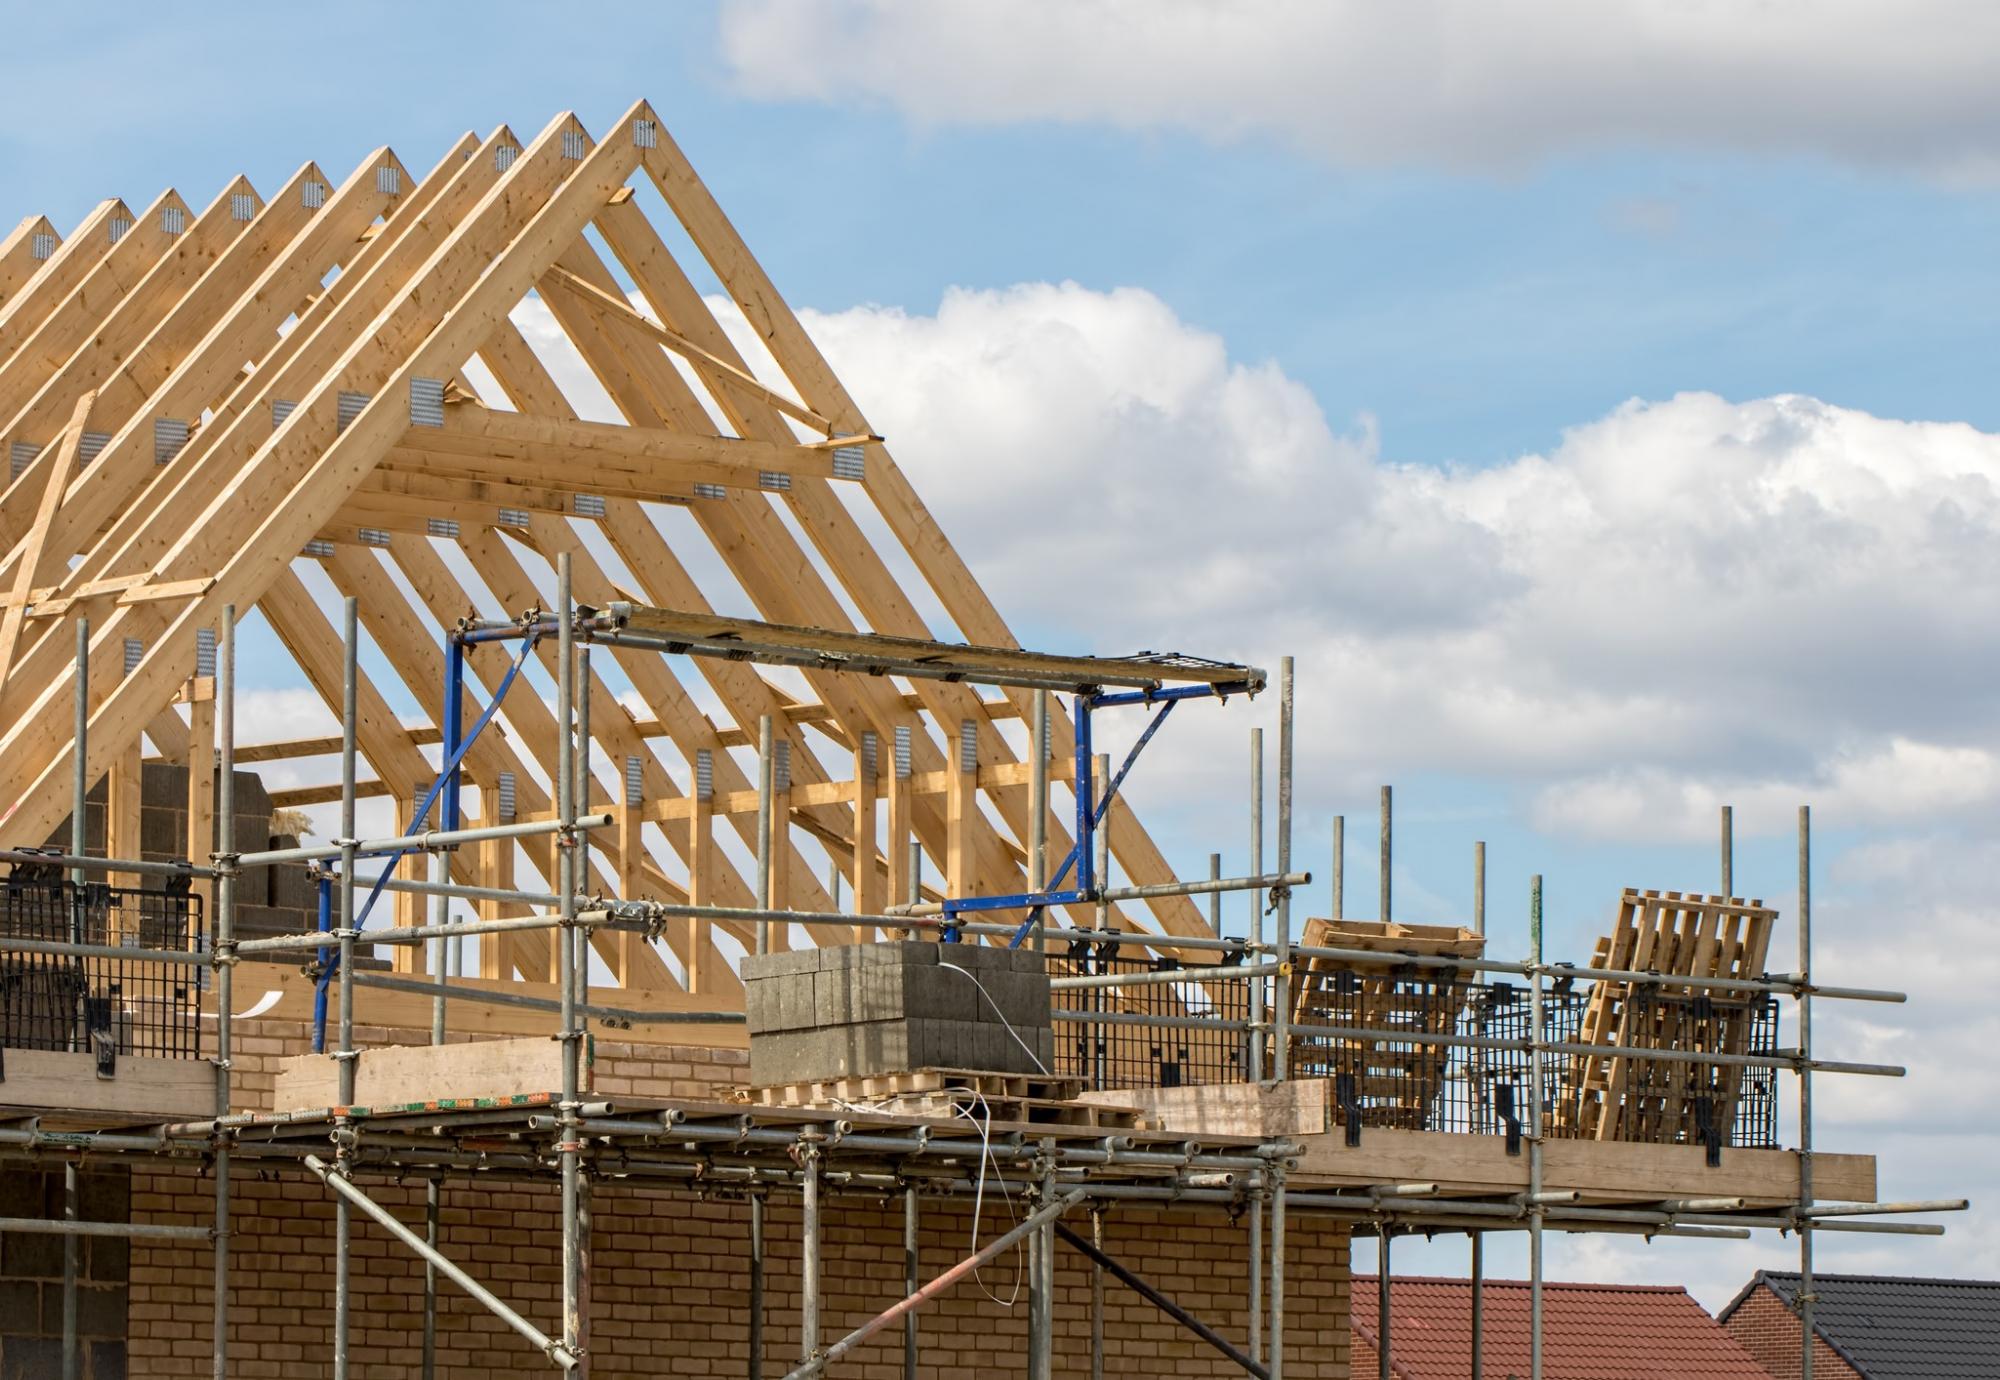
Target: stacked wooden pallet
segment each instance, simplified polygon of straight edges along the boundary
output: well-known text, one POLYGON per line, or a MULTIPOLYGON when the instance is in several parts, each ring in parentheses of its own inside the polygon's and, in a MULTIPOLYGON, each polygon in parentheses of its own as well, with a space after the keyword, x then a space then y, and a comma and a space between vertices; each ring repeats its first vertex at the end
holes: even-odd
POLYGON ((1553 1108, 1553 1134, 1599 1140, 1726 1143, 1743 1080, 1741 1065, 1635 1058, 1624 1051, 1661 1049, 1739 1055, 1748 1051, 1757 998, 1671 981, 1675 977, 1754 979, 1762 975, 1776 912, 1756 900, 1626 889, 1613 932, 1597 941, 1592 967, 1659 974, 1665 981, 1600 980, 1590 986, 1577 1041, 1603 1049, 1571 1057, 1567 1086, 1553 1108))
POLYGON ((1472 976, 1457 969, 1415 966, 1402 960, 1414 957, 1480 958, 1484 937, 1464 928, 1316 918, 1308 921, 1299 943, 1304 947, 1345 948, 1383 954, 1381 962, 1308 957, 1295 965, 1290 1056, 1293 1077, 1333 1079, 1337 1097, 1336 1119, 1344 1125, 1352 1108, 1363 1126, 1420 1129, 1431 1128, 1451 1049, 1442 1045, 1328 1033, 1327 1028, 1378 1030, 1432 1036, 1454 1034, 1472 976))

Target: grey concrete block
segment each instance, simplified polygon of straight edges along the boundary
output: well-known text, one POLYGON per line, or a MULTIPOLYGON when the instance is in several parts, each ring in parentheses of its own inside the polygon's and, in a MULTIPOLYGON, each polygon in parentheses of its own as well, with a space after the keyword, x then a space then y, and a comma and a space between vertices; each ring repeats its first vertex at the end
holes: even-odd
POLYGON ((777 1010, 777 1028, 784 1030, 805 1030, 817 1025, 816 988, 816 974, 812 972, 795 972, 767 980, 776 988, 777 1010))
POLYGON ((823 972, 848 970, 861 966, 861 950, 870 946, 859 945, 851 943, 827 943, 815 950, 818 970, 823 972))
POLYGON ((907 969, 886 965, 872 965, 867 967, 851 969, 848 974, 853 981, 854 1019, 858 1021, 893 1020, 902 1018, 905 1014, 904 995, 907 969))
POLYGON ((1050 991, 1046 976, 1014 971, 998 971, 980 979, 992 1004, 982 1001, 980 1009, 982 1019, 1001 1020, 1013 1025, 1046 1025, 1049 1019, 1050 991))
POLYGON ((1006 951, 981 943, 969 941, 950 945, 940 945, 940 961, 949 961, 974 972, 982 973, 995 967, 1008 966, 1010 961, 1006 956, 1006 951))
POLYGON ((986 981, 987 974, 975 974, 956 966, 941 965, 935 979, 921 984, 910 996, 911 1014, 927 1018, 972 1021, 991 1018, 991 1009, 980 995, 980 985, 986 981))
POLYGON ((141 854, 148 858, 171 858, 187 856, 186 817, 183 811, 148 806, 141 809, 141 854))
POLYGON ((983 1062, 991 1057, 991 1028, 979 1022, 942 1019, 910 1022, 921 1041, 922 1066, 967 1069, 978 1069, 988 1066, 983 1062))
POLYGON ((318 907, 318 888, 305 864, 288 864, 262 870, 268 879, 268 903, 277 907, 297 909, 316 914, 318 907))
POLYGON ((860 1076, 907 1071, 926 1066, 927 1061, 923 1052, 923 1027, 905 1021, 879 1021, 847 1027, 851 1072, 860 1076))
POLYGON ((148 807, 168 805, 176 806, 184 804, 188 793, 188 769, 184 764, 148 762, 142 766, 141 790, 142 803, 148 807))
POLYGON ((269 837, 268 821, 272 808, 269 795, 258 773, 252 770, 238 768, 234 773, 235 783, 235 805, 239 814, 258 816, 266 821, 264 832, 269 837))
POLYGON ((749 1035, 756 1037, 780 1029, 776 985, 767 979, 746 981, 744 985, 746 1020, 749 1035))
POLYGON ((820 971, 812 975, 815 997, 814 1023, 822 1027, 844 1025, 860 1018, 857 1012, 857 992, 861 971, 843 967, 820 971))
POLYGON ((745 955, 739 968, 744 981, 760 978, 780 977, 788 974, 816 972, 820 965, 820 951, 816 949, 804 949, 756 955, 745 955))
POLYGON ((853 1028, 844 1027, 828 1030, 799 1030, 776 1032, 751 1041, 751 1076, 754 1083, 792 1083, 849 1076, 857 1067, 853 1046, 853 1028))
POLYGON ((887 965, 892 966, 921 967, 934 965, 938 960, 940 945, 926 940, 899 940, 865 945, 851 946, 854 952, 854 961, 863 966, 887 965))

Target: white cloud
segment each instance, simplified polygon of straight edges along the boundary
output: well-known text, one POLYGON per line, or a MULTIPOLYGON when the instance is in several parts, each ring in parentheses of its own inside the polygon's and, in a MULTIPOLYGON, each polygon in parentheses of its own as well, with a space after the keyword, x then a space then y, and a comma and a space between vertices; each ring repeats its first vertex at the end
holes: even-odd
POLYGON ((1270 134, 1338 164, 1366 166, 1414 161, 1457 168, 1504 169, 1562 153, 1634 146, 1806 153, 1957 178, 1990 174, 2000 147, 2000 97, 1989 78, 2000 46, 2000 11, 1972 0, 1765 0, 1757 5, 1711 0, 1664 5, 1648 0, 1411 0, 1391 6, 1357 0, 1021 0, 1003 7, 947 0, 726 0, 719 27, 725 56, 741 89, 763 98, 885 102, 920 123, 1099 122, 1130 129, 1180 128, 1217 141, 1270 134))
MULTIPOLYGON (((1973 1197, 2000 1111, 2000 1076, 1971 1054, 2000 1040, 1986 997, 2000 980, 1989 898, 2000 847, 1961 839, 1990 829, 2000 795, 1991 636, 2000 604, 2000 439, 1961 425, 1884 419, 1795 395, 1737 402, 1702 393, 1626 405, 1565 431, 1546 451, 1468 469, 1390 462, 1372 424, 1330 425, 1308 390, 1271 363, 1245 363, 1148 292, 1033 283, 1001 291, 949 293, 932 315, 875 307, 807 315, 805 323, 1015 630, 1040 647, 1108 651, 1167 646, 1270 664, 1285 650, 1299 654, 1303 794, 1319 802, 1382 780, 1427 776, 1524 797, 1543 836, 1657 840, 1710 837, 1717 803, 1736 805, 1738 834, 1787 831, 1803 798, 1837 831, 1822 853, 1816 968, 1827 981, 1909 988, 1908 1006, 1819 1003, 1814 1043, 1823 1057, 1908 1066, 1909 1079, 1820 1078, 1819 1146, 1881 1155, 1883 1198, 1973 1197), (1837 830, 1857 825, 1894 831, 1843 854, 1837 830)), ((1766 1234, 1743 1246, 1558 1237, 1552 1275, 1681 1281, 1716 1308, 1759 1266, 1785 1267, 1792 1246, 1766 1234)), ((1141 794, 1151 828, 1176 809, 1196 810, 1212 847, 1217 802, 1242 798, 1242 713, 1187 713, 1148 755, 1141 794)), ((1946 1242, 1825 1234, 1821 1268, 1994 1275, 1993 1210, 1978 1201, 1946 1242)), ((1458 1270, 1462 1243, 1398 1245, 1403 1268, 1458 1270)), ((761 358, 739 315, 713 302, 749 358, 761 358)), ((1445 881, 1397 876, 1406 908, 1445 881)), ((1519 1272, 1518 1242, 1499 1240, 1491 1268, 1519 1272)))
POLYGON ((1897 820, 1988 805, 2000 794, 1991 685, 2000 663, 1988 631, 2000 615, 2000 439, 1964 425, 1891 420, 1793 395, 1737 403, 1704 393, 1629 404, 1565 432, 1549 450, 1473 470, 1388 462, 1366 418, 1344 431, 1329 424, 1308 390, 1270 363, 1246 364, 1147 292, 1041 284, 947 294, 934 316, 873 307, 806 316, 811 329, 1001 609, 1034 640, 1107 652, 1166 647, 1258 661, 1295 651, 1315 708, 1300 744, 1312 767, 1360 782, 1433 769, 1540 787, 1543 823, 1603 835, 1705 833, 1717 799, 1736 800, 1747 828, 1785 828, 1791 801, 1818 798, 1857 818, 1897 820))
POLYGON ((1657 769, 1614 771, 1542 789, 1533 804, 1533 821, 1545 831, 1617 839, 1703 839, 1712 835, 1720 806, 1727 804, 1759 830, 1777 826, 1804 800, 1850 826, 1921 822, 1937 813, 1987 805, 2000 798, 2000 757, 1979 746, 1938 746, 1893 736, 1864 756, 1835 756, 1821 765, 1821 773, 1812 779, 1782 780, 1687 776, 1657 769))

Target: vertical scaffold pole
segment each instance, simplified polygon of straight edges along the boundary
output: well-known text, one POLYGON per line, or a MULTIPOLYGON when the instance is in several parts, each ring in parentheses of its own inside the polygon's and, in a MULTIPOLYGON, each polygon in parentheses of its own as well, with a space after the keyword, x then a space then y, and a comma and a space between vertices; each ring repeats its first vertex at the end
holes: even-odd
MULTIPOLYGON (((1264 873, 1263 829, 1264 775, 1263 729, 1254 726, 1250 731, 1250 870, 1253 877, 1264 873)), ((1267 1075, 1266 1059, 1264 979, 1252 977, 1249 982, 1250 1076, 1253 1081, 1263 1082, 1267 1075)), ((1262 959, 1264 894, 1260 888, 1249 891, 1250 911, 1247 936, 1253 962, 1262 959)))
MULTIPOLYGON (((71 853, 83 857, 87 849, 87 756, 89 701, 89 620, 79 618, 76 628, 72 773, 71 853)), ((79 1279, 82 1238, 73 1232, 64 1235, 61 1360, 63 1380, 76 1380, 79 1375, 79 1279)), ((88 873, 79 866, 72 869, 68 935, 71 943, 82 944, 85 938, 85 887, 88 873)), ((74 1161, 64 1166, 64 1220, 75 1222, 80 1218, 80 1184, 74 1161)), ((73 1029, 87 1029, 87 1022, 74 1018, 73 1029)))
MULTIPOLYGON (((235 605, 224 607, 221 621, 216 683, 218 768, 217 812, 223 837, 218 846, 220 871, 215 890, 216 909, 212 933, 217 1042, 215 1099, 217 1119, 230 1115, 233 1039, 232 1015, 235 950, 234 926, 237 880, 235 822, 235 605)), ((213 1380, 225 1380, 227 1362, 230 1225, 230 1152, 228 1134, 219 1130, 214 1140, 213 1353, 213 1380)))
POLYGON ((820 1353, 821 1257, 822 1248, 821 1215, 821 1153, 817 1143, 809 1141, 800 1150, 802 1201, 801 1298, 800 1312, 801 1324, 800 1360, 811 1363, 820 1353))
MULTIPOLYGON (((772 817, 775 787, 774 762, 774 729, 772 717, 766 713, 759 719, 758 798, 755 843, 757 905, 759 909, 769 909, 771 905, 774 825, 772 817)), ((771 920, 761 919, 756 923, 755 952, 760 955, 771 952, 771 920)))
MULTIPOLYGON (((1277 872, 1288 876, 1291 869, 1294 765, 1294 693, 1293 658, 1288 655, 1281 659, 1281 673, 1279 743, 1277 872)), ((1274 1079, 1283 1080, 1287 1075, 1289 1035, 1291 920, 1289 885, 1277 888, 1277 948, 1274 956, 1278 966, 1273 979, 1274 1005, 1271 1022, 1274 1032, 1274 1079)))
POLYGON ((1543 1380, 1543 1236, 1545 1209, 1542 1202, 1544 1111, 1543 1103, 1544 1065, 1546 1038, 1542 965, 1543 957, 1543 879, 1539 873, 1531 878, 1531 1000, 1529 1182, 1531 1305, 1531 1380, 1543 1380))
POLYGON ((1719 823, 1720 891, 1723 898, 1728 899, 1733 896, 1733 806, 1721 805, 1719 823))
MULTIPOLYGON (((919 1288, 920 1250, 920 1206, 916 1186, 912 1183, 904 1188, 904 1267, 905 1297, 913 1296, 919 1288)), ((916 1380, 919 1356, 917 1310, 911 1308, 904 1317, 904 1380, 916 1380)))
MULTIPOLYGON (((572 1373, 579 1380, 588 1380, 591 1369, 590 1346, 592 1237, 591 1175, 582 1164, 579 1153, 576 1195, 577 1240, 576 1353, 580 1360, 572 1373)), ((590 646, 578 645, 572 684, 576 744, 573 755, 574 784, 571 795, 571 819, 591 809, 592 757, 591 714, 593 681, 590 669, 590 646)), ((578 1064, 579 1102, 581 1094, 583 1048, 588 1040, 589 930, 574 925, 567 939, 574 952, 574 988, 577 1007, 572 1024, 578 1064)), ((580 891, 590 884, 590 833, 581 830, 571 836, 573 890, 580 891)), ((566 601, 566 611, 573 608, 573 601, 566 601)))
MULTIPOLYGON (((446 676, 444 686, 442 754, 447 763, 455 753, 461 738, 464 648, 458 637, 447 639, 446 676)), ((423 1380, 436 1380, 438 1273, 434 1262, 427 1257, 424 1264, 420 1371, 423 1380)), ((425 1240, 434 1250, 441 1245, 441 1177, 433 1174, 425 1179, 425 1240)), ((459 769, 449 770, 438 804, 437 829, 457 828, 459 769)), ((448 944, 452 942, 438 936, 426 942, 431 977, 439 984, 446 982, 448 944)), ((447 1002, 441 992, 432 999, 431 1044, 439 1047, 446 1042, 447 1002)), ((431 895, 428 908, 429 923, 437 927, 449 919, 450 899, 441 892, 431 895)), ((428 857, 427 878, 433 884, 445 884, 451 879, 445 855, 434 852, 428 857)), ((563 934, 558 930, 554 937, 559 943, 563 934)))
POLYGON ((1263 1280, 1263 1229, 1267 1196, 1261 1180, 1252 1185, 1248 1193, 1248 1292, 1247 1353, 1253 1361, 1260 1361, 1264 1327, 1263 1280))
POLYGON ((1377 1284, 1378 1330, 1378 1380, 1389 1380, 1392 1375, 1392 1316, 1391 1246, 1393 1234, 1390 1228, 1385 1224, 1380 1227, 1378 1238, 1378 1279, 1377 1284))
POLYGON ((1475 934, 1483 938, 1486 932, 1485 912, 1486 908, 1486 842, 1477 840, 1474 844, 1474 866, 1472 912, 1472 927, 1475 934))
MULTIPOLYGON (((773 720, 769 714, 760 717, 758 744, 758 798, 755 869, 756 897, 758 909, 769 909, 771 896, 772 807, 774 788, 773 720)), ((753 1188, 750 1199, 750 1259, 749 1263, 748 1374, 751 1380, 761 1380, 763 1369, 763 1325, 764 1321, 766 1200, 763 1190, 753 1188)), ((754 952, 760 956, 770 951, 770 921, 760 919, 755 926, 754 952)))
MULTIPOLYGON (((1103 816, 1095 837, 1097 886, 1102 889, 1111 885, 1111 863, 1110 842, 1113 812, 1117 802, 1108 792, 1110 776, 1109 755, 1097 755, 1094 763, 1097 779, 1107 783, 1107 792, 1103 801, 1103 816)), ((1092 1037, 1092 1088, 1101 1091, 1105 1086, 1110 1028, 1103 1022, 1096 1022, 1092 1037)), ((1100 898, 1095 908, 1095 925, 1101 933, 1113 928, 1110 904, 1100 898)), ((1100 989, 1090 992, 1090 1009, 1096 1012, 1106 1011, 1112 1003, 1111 997, 1100 989)), ((1053 1253, 1054 1229, 1052 1222, 1041 1227, 1039 1235, 1048 1243, 1049 1252, 1053 1253)))
POLYGON ((1337 920, 1344 917, 1344 863, 1345 857, 1344 834, 1344 815, 1335 815, 1332 828, 1332 849, 1330 891, 1330 917, 1337 920))
POLYGON ((1384 784, 1380 790, 1379 820, 1380 824, 1378 897, 1379 917, 1384 924, 1390 923, 1392 916, 1393 812, 1393 787, 1384 784))
POLYGON ((1470 1233, 1471 1251, 1471 1343, 1470 1380, 1483 1380, 1483 1234, 1476 1231, 1470 1233))
POLYGON ((1282 1380, 1284 1353, 1285 1255, 1286 1223, 1286 1172, 1282 1163, 1274 1159, 1268 1162, 1271 1187, 1269 1295, 1268 1358, 1266 1365, 1268 1380, 1282 1380))
POLYGON ((559 1154, 562 1205, 563 1343, 573 1356, 582 1352, 582 1246, 579 1221, 581 1165, 580 1105, 581 1037, 577 1024, 579 970, 575 920, 578 883, 575 829, 576 808, 575 693, 576 656, 571 560, 567 552, 558 555, 557 569, 559 618, 557 779, 559 904, 560 926, 558 930, 563 1093, 559 1154))
MULTIPOLYGON (((1090 1368, 1091 1380, 1103 1380, 1104 1370, 1104 1273, 1100 1262, 1093 1260, 1090 1329, 1090 1368)), ((1092 1245, 1101 1254, 1103 1250, 1103 1236, 1102 1207, 1094 1204, 1091 1210, 1092 1245)))
MULTIPOLYGON (((1039 1227, 1029 1241, 1030 1296, 1028 1380, 1053 1380, 1053 1302, 1055 1269, 1053 1236, 1039 1227)), ((1038 1206, 1044 1207, 1057 1200, 1052 1142, 1044 1142, 1038 1188, 1038 1206)))
MULTIPOLYGON (((343 1107, 355 1103, 356 1070, 353 1046, 353 981, 357 826, 356 817, 356 737, 358 718, 358 601, 351 596, 344 601, 343 620, 342 796, 341 805, 340 938, 338 948, 338 1046, 335 1054, 340 1101, 343 1107)), ((351 1207, 345 1195, 336 1194, 335 1243, 334 1380, 348 1380, 348 1356, 351 1327, 351 1207)), ((348 1136, 340 1135, 335 1144, 335 1173, 347 1176, 351 1152, 348 1136)))
MULTIPOLYGON (((1470 1371, 1471 1380, 1482 1380, 1483 1370, 1484 1273, 1483 1266, 1483 1234, 1475 1230, 1470 1232, 1471 1348, 1470 1371)), ((1474 933, 1482 937, 1486 934, 1486 843, 1477 840, 1474 845, 1474 864, 1472 926, 1474 933)))
POLYGON ((1800 1325, 1800 1380, 1814 1380, 1815 1295, 1812 1221, 1803 1212, 1814 1203, 1811 1064, 1811 833, 1810 806, 1800 805, 1798 813, 1798 939, 1800 983, 1797 1007, 1801 1061, 1798 1074, 1800 1131, 1798 1240, 1800 1257, 1799 1313, 1800 1325))
POLYGON ((1096 889, 1093 837, 1095 826, 1091 700, 1087 693, 1077 693, 1073 703, 1075 774, 1073 794, 1076 808, 1076 845, 1077 889, 1088 895, 1096 889))
MULTIPOLYGON (((1039 893, 1047 889, 1047 835, 1049 775, 1048 691, 1038 689, 1034 694, 1031 720, 1029 753, 1031 762, 1029 855, 1027 860, 1029 893, 1039 893)), ((1038 908, 1034 936, 1036 951, 1046 953, 1047 907, 1038 908)))

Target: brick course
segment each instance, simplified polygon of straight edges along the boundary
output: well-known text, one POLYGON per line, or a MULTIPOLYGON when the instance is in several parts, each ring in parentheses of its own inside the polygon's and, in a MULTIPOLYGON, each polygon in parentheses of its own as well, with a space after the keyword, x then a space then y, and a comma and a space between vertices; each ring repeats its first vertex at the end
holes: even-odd
MULTIPOLYGON (((594 1194, 589 1305, 593 1378, 743 1375, 746 1371, 748 1205, 681 1192, 602 1184, 594 1194)), ((232 1376, 247 1380, 330 1375, 333 1198, 310 1174, 265 1170, 238 1158, 232 1182, 232 1376)), ((442 1212, 443 1250, 547 1332, 557 1328, 560 1292, 559 1200, 553 1184, 477 1183, 448 1182, 442 1212)), ((1246 1230, 1222 1213, 1161 1212, 1118 1205, 1105 1211, 1105 1249, 1232 1339, 1245 1336, 1246 1230)), ((133 1377, 208 1375, 213 1263, 209 1249, 175 1242, 133 1243, 128 1344, 133 1377)), ((420 1372, 422 1266, 412 1253, 358 1213, 353 1218, 351 1354, 356 1374, 371 1380, 416 1380, 420 1372)), ((1348 1375, 1348 1235, 1324 1220, 1295 1216, 1288 1225, 1287 1368, 1294 1380, 1344 1380, 1348 1375)), ((844 1334, 902 1297, 902 1206, 870 1196, 828 1195, 822 1316, 827 1341, 844 1334)), ((1026 1289, 1016 1295, 1017 1253, 983 1271, 985 1288, 1013 1304, 1003 1307, 970 1280, 919 1313, 926 1380, 955 1380, 1017 1368, 1026 1346, 1026 1289)), ((600 1096, 721 1098, 746 1079, 745 1051, 597 1039, 593 1085, 600 1096)), ((1227 1377, 1241 1372, 1114 1281, 1106 1280, 1106 1375, 1227 1377)), ((451 1380, 543 1373, 528 1344, 451 1284, 440 1283, 438 1375, 451 1380)), ((773 1197, 767 1214, 766 1375, 780 1375, 798 1355, 799 1212, 795 1198, 773 1197)), ((278 1059, 310 1048, 303 1024, 261 1019, 238 1022, 234 1062, 238 1109, 268 1112, 278 1059)), ((211 1181, 184 1167, 152 1166, 133 1170, 134 1221, 207 1225, 212 1209, 211 1181)), ((1058 1246, 1057 1373, 1088 1377, 1089 1263, 1058 1246)), ((970 1252, 970 1204, 925 1199, 920 1278, 929 1279, 970 1252)), ((901 1380, 901 1329, 889 1329, 839 1372, 844 1376, 901 1380)), ((422 1224, 422 1186, 362 1178, 361 1187, 407 1223, 422 1224)), ((359 1047, 427 1043, 428 1032, 357 1027, 359 1047)), ((981 1240, 1005 1230, 1012 1220, 989 1193, 981 1240)))
MULTIPOLYGON (((1800 1363, 1801 1328, 1798 1315, 1766 1285, 1754 1289, 1725 1319, 1722 1326, 1777 1380, 1800 1380, 1802 1369, 1800 1363)), ((1814 1380, 1866 1380, 1820 1337, 1814 1337, 1814 1380)))
MULTIPOLYGON (((742 1375, 746 1354, 748 1205, 673 1191, 604 1186, 594 1194, 589 1294, 593 1378, 742 1375)), ((232 1374, 241 1377, 313 1377, 330 1373, 332 1199, 310 1176, 255 1174, 238 1170, 232 1262, 232 1374)), ((441 1215, 443 1250, 545 1330, 555 1330, 560 1294, 559 1201, 552 1184, 446 1187, 441 1215)), ((1222 1214, 1164 1213, 1119 1207, 1106 1211, 1105 1248, 1228 1336, 1242 1338, 1245 1324, 1245 1231, 1222 1214)), ((133 1376, 207 1375, 212 1274, 208 1250, 175 1243, 134 1244, 129 1329, 133 1376)), ((1025 1350, 1027 1310, 1018 1254, 1003 1258, 920 1313, 923 1376, 951 1380, 1016 1368, 1025 1350)), ((353 1239, 353 1365, 368 1380, 415 1380, 420 1367, 422 1269, 415 1256, 357 1213, 353 1239)), ((827 1341, 844 1334, 902 1296, 901 1206, 870 1197, 834 1195, 828 1201, 822 1314, 827 1341)), ((1296 1217, 1288 1233, 1287 1366, 1291 1376, 1341 1380, 1348 1375, 1348 1242, 1344 1230, 1296 1217)), ((1241 1372, 1109 1279, 1104 1318, 1107 1376, 1225 1376, 1241 1372)), ((440 1284, 438 1374, 454 1380, 536 1373, 526 1343, 456 1288, 440 1284)), ((767 1213, 766 1374, 781 1374, 799 1353, 799 1211, 795 1200, 774 1197, 767 1213)), ((1057 1372, 1075 1378, 1089 1375, 1089 1263, 1058 1247, 1057 1372)), ((187 1171, 135 1170, 132 1201, 138 1221, 201 1224, 211 1210, 208 1182, 187 1171)), ((954 1200, 925 1200, 920 1277, 929 1279, 969 1252, 970 1207, 954 1200)), ((857 1380, 898 1380, 902 1373, 901 1331, 892 1327, 839 1370, 857 1380)), ((422 1188, 364 1179, 364 1189, 408 1223, 422 1220, 422 1188)), ((1005 1230, 1008 1219, 989 1196, 984 1234, 1005 1230)))

